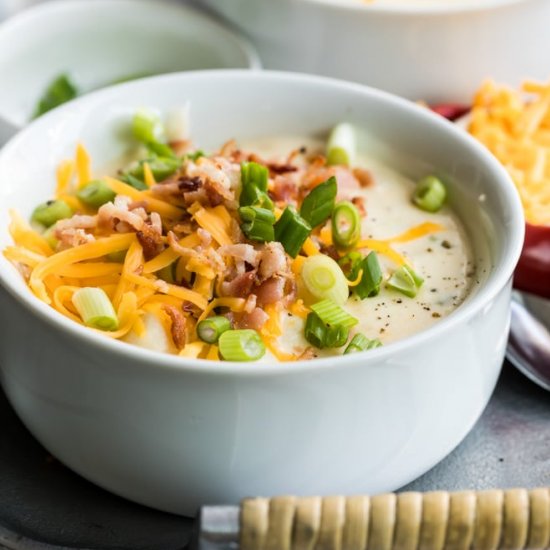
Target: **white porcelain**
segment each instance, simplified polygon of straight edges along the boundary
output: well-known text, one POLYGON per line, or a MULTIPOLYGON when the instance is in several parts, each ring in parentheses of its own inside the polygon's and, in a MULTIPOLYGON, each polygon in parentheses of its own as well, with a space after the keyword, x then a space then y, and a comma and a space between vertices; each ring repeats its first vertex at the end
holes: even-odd
POLYGON ((403 7, 366 4, 360 0, 199 0, 230 22, 250 38, 257 48, 266 68, 309 72, 356 81, 390 91, 414 100, 467 102, 483 80, 488 77, 514 85, 525 77, 538 78, 546 81, 550 64, 550 2, 546 0, 477 0, 433 1, 434 6, 414 6, 414 0, 402 0, 403 7))
POLYGON ((9 19, 0 26, 0 74, 4 75, 0 89, 0 118, 17 127, 22 127, 27 124, 41 95, 53 78, 62 73, 69 73, 82 91, 87 92, 109 84, 118 79, 141 74, 156 74, 189 70, 229 68, 260 68, 258 56, 248 42, 192 8, 158 0, 58 0, 40 4, 9 19))
POLYGON ((56 162, 72 154, 78 140, 88 146, 97 167, 112 161, 123 151, 126 143, 120 132, 138 106, 153 105, 167 111, 189 100, 194 137, 199 147, 211 149, 231 137, 248 139, 264 135, 326 133, 335 123, 347 119, 366 131, 360 146, 390 162, 413 178, 435 169, 450 182, 451 201, 469 230, 480 266, 478 276, 480 283, 462 306, 436 326, 406 340, 367 353, 305 362, 266 365, 204 362, 155 353, 104 338, 68 320, 34 297, 13 267, 0 256, 0 283, 7 292, 0 292, 0 359, 3 387, 21 419, 46 448, 75 471, 98 484, 128 498, 167 511, 190 514, 201 504, 233 502, 248 495, 354 493, 394 490, 431 468, 460 442, 484 409, 497 379, 503 359, 510 318, 510 279, 521 249, 524 225, 522 211, 514 186, 499 163, 466 133, 413 103, 362 86, 316 77, 270 72, 222 71, 171 75, 131 83, 91 94, 39 119, 14 138, 0 153, 0 249, 9 243, 7 209, 15 207, 27 217, 36 203, 48 198, 53 185, 56 162))

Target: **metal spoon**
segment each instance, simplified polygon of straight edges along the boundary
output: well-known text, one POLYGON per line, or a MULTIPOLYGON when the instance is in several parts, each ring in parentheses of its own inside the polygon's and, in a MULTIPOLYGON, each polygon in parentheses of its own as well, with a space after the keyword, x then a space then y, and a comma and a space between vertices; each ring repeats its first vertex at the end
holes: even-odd
POLYGON ((511 310, 511 327, 509 340, 507 348, 507 357, 513 365, 534 382, 543 388, 550 391, 550 300, 545 299, 525 292, 514 291, 511 310))

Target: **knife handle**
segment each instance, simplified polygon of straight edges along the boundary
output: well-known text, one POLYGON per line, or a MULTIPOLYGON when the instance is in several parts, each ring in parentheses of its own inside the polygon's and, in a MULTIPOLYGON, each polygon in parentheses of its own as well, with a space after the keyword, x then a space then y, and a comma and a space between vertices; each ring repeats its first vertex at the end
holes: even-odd
POLYGON ((385 494, 372 497, 366 496, 297 497, 253 498, 244 500, 241 504, 239 519, 240 527, 239 550, 500 550, 545 549, 550 545, 550 488, 520 489, 477 491, 385 494))

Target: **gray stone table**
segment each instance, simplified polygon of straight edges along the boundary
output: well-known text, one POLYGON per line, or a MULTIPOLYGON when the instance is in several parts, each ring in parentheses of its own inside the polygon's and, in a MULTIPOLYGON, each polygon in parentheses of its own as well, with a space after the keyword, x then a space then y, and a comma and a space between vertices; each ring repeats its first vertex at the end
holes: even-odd
MULTIPOLYGON (((183 550, 189 540, 192 520, 158 512, 127 502, 88 483, 52 459, 19 422, 4 396, 0 393, 0 420, 2 428, 0 439, 0 549, 21 550, 59 550, 63 548, 110 550, 183 550)), ((505 365, 499 384, 486 411, 470 434, 457 449, 437 466, 406 488, 416 490, 481 488, 519 486, 526 487, 550 485, 550 395, 524 378, 509 365, 505 365)))

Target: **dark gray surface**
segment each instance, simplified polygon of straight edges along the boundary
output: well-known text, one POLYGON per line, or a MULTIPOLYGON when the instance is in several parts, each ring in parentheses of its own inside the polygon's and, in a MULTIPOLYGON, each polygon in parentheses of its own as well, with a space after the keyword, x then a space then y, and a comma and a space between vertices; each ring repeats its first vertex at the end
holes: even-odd
MULTIPOLYGON (((192 520, 162 513, 129 503, 98 488, 80 478, 49 457, 47 453, 30 435, 15 416, 4 396, 0 393, 0 415, 2 430, 0 441, 0 524, 13 533, 19 533, 27 539, 18 541, 0 528, 0 548, 38 550, 50 550, 53 546, 32 545, 28 539, 64 547, 109 550, 182 550, 189 539, 192 520)), ((472 432, 454 452, 436 467, 406 488, 416 490, 480 488, 550 485, 550 394, 539 388, 506 364, 496 391, 486 411, 472 432)))

